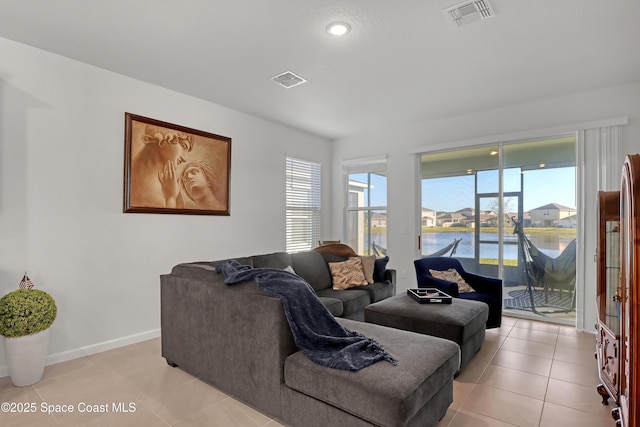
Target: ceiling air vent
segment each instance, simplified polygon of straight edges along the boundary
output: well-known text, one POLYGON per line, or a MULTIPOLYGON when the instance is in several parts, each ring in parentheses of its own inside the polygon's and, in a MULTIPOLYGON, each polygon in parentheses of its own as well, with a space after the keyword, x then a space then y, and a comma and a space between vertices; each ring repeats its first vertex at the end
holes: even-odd
POLYGON ((308 82, 305 79, 297 75, 290 71, 285 72, 270 78, 274 81, 287 89, 308 82))
POLYGON ((487 0, 479 0, 462 3, 449 8, 443 11, 457 28, 480 20, 493 17, 495 14, 491 6, 487 0))

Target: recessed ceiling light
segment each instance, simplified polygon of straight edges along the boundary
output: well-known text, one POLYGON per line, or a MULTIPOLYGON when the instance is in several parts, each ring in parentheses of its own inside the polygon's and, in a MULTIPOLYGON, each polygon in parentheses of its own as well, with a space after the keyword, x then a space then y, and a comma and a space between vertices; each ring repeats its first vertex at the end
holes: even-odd
POLYGON ((336 22, 329 24, 326 29, 329 34, 337 36, 341 36, 347 34, 351 29, 350 25, 344 22, 336 22))

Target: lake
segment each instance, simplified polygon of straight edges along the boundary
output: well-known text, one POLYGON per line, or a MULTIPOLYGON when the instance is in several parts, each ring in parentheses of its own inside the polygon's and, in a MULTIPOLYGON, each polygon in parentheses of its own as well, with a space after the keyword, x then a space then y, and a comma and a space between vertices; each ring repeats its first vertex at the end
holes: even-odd
MULTIPOLYGON (((447 246, 455 239, 462 239, 456 251, 455 257, 466 258, 475 258, 475 233, 471 232, 449 232, 439 233, 422 233, 422 254, 425 255, 431 254, 447 246)), ((527 236, 536 248, 555 259, 574 238, 570 236, 565 236, 542 234, 532 234, 527 236)), ((504 259, 517 259, 518 243, 518 237, 512 234, 508 234, 504 236, 505 247, 504 252, 504 259)), ((481 244, 481 258, 498 258, 497 244, 481 244)), ((494 233, 480 233, 480 240, 486 240, 497 241, 497 235, 494 233)), ((376 235, 374 239, 375 243, 383 247, 387 247, 386 242, 386 236, 380 235, 376 235)))

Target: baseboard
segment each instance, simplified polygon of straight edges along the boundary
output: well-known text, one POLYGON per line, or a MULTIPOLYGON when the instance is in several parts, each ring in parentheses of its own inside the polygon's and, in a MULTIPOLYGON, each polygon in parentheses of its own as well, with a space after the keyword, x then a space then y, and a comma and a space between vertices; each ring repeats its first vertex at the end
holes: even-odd
MULTIPOLYGON (((70 350, 58 353, 48 355, 46 359, 46 366, 79 358, 121 347, 155 338, 160 337, 161 329, 156 329, 149 331, 140 333, 120 338, 70 350)), ((9 376, 8 365, 0 365, 0 378, 9 376)))

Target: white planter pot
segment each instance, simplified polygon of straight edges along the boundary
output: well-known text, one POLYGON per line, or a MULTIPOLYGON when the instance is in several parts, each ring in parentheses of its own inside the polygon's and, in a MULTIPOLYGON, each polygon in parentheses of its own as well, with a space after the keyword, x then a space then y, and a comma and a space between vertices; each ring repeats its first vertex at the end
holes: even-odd
POLYGON ((44 371, 46 357, 48 350, 49 329, 28 336, 16 337, 4 337, 4 345, 10 376, 12 381, 15 386, 27 386, 37 383, 42 378, 44 371))

